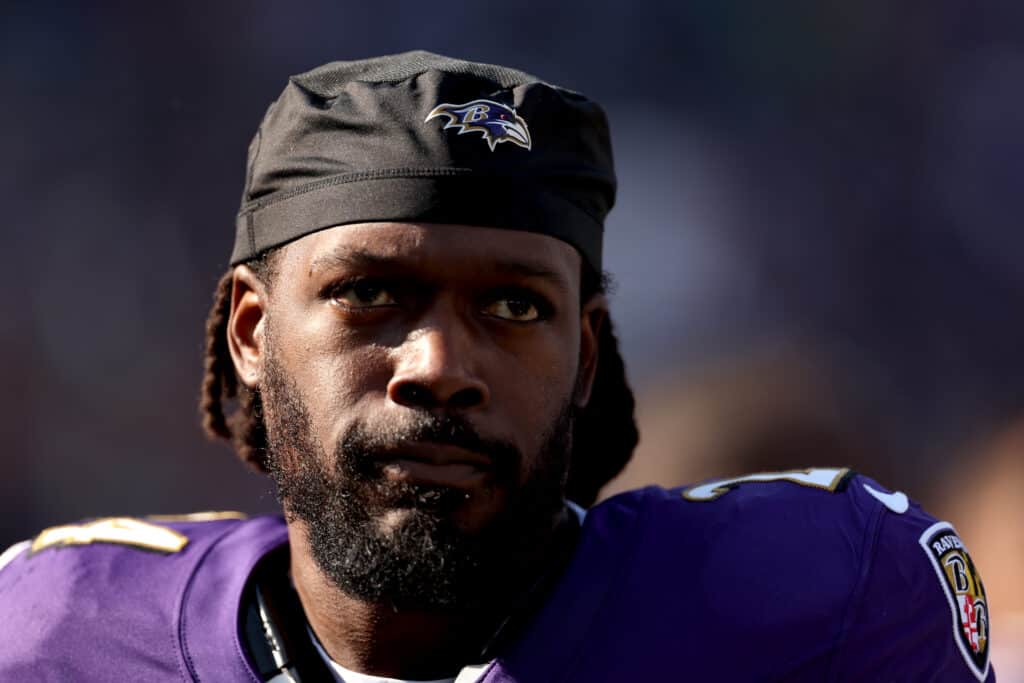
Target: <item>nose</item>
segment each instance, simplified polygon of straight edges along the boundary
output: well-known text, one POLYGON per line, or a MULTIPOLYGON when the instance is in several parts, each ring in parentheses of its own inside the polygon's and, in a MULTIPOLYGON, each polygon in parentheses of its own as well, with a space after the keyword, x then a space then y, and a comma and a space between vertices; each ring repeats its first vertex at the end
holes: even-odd
POLYGON ((489 388, 475 369, 478 365, 474 360, 474 345, 469 333, 456 323, 449 325, 433 325, 421 327, 410 334, 398 350, 399 358, 395 372, 388 384, 387 393, 390 400, 406 407, 429 409, 471 409, 485 406, 489 400, 489 388))

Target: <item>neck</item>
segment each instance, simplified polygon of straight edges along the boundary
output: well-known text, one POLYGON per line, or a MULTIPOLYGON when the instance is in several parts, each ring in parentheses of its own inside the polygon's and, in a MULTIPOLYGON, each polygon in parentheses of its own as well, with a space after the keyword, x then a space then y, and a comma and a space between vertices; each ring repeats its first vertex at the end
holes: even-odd
POLYGON ((410 679, 432 679, 454 676, 462 666, 476 662, 481 652, 522 596, 547 572, 566 544, 571 542, 569 516, 563 511, 555 522, 549 542, 538 549, 529 566, 533 567, 519 588, 496 587, 494 603, 472 611, 398 611, 390 605, 365 601, 344 592, 330 580, 313 559, 305 524, 299 520, 289 521, 292 577, 308 621, 324 649, 334 661, 351 670, 371 675, 410 679))

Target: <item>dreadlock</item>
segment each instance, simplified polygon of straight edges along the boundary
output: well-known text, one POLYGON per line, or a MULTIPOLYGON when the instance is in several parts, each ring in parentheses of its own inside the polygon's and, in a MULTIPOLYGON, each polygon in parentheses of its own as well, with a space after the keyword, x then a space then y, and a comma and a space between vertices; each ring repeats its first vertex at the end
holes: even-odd
MULTIPOLYGON (((619 350, 611 319, 607 315, 598 336, 598 361, 589 401, 576 420, 573 433, 573 448, 565 496, 584 507, 594 503, 602 487, 619 474, 631 458, 639 439, 639 435, 634 415, 635 402, 632 390, 627 380, 625 366, 619 350)), ((584 261, 581 283, 581 302, 607 289, 608 279, 584 261)))
MULTIPOLYGON (((634 397, 628 382, 611 321, 606 319, 599 333, 599 360, 590 400, 575 422, 573 453, 567 485, 567 497, 586 507, 595 501, 601 488, 624 468, 631 457, 639 438, 634 416, 634 397)), ((238 378, 228 347, 227 325, 230 314, 232 290, 232 270, 228 269, 218 282, 212 307, 207 319, 204 367, 200 401, 203 429, 210 438, 230 440, 240 459, 258 471, 267 472, 267 443, 259 392, 248 389, 238 378)), ((581 286, 581 298, 585 301, 606 288, 606 278, 584 263, 581 286)), ((277 251, 273 250, 246 263, 261 281, 268 283, 273 279, 277 251)))

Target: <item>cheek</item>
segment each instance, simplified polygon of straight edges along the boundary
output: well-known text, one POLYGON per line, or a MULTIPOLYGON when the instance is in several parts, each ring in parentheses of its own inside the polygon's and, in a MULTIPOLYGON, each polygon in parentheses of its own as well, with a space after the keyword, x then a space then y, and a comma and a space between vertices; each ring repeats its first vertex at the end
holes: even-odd
POLYGON ((494 403, 514 421, 514 433, 522 438, 524 450, 532 451, 547 435, 547 430, 572 396, 575 388, 578 360, 578 354, 572 351, 579 344, 564 330, 561 334, 543 338, 527 348, 505 353, 501 359, 491 365, 495 370, 491 381, 494 403))
POLYGON ((386 349, 379 345, 352 338, 351 334, 341 330, 326 316, 308 316, 302 320, 292 322, 287 329, 276 331, 277 348, 292 370, 291 374, 302 393, 316 430, 325 444, 332 444, 349 419, 358 413, 362 405, 381 399, 385 395, 390 369, 386 349))

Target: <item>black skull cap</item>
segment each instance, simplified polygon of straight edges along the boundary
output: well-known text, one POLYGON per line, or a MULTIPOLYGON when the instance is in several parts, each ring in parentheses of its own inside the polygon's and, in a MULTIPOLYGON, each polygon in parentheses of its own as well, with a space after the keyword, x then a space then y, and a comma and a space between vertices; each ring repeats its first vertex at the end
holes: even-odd
POLYGON ((382 221, 472 225, 529 231, 553 236, 574 246, 595 269, 600 270, 604 218, 613 205, 616 187, 607 119, 602 109, 583 95, 547 83, 517 70, 417 51, 356 61, 335 61, 291 78, 281 96, 270 106, 249 149, 245 188, 237 220, 232 265, 250 260, 268 250, 314 232, 337 225, 382 221))

